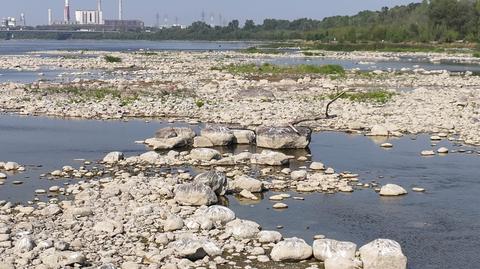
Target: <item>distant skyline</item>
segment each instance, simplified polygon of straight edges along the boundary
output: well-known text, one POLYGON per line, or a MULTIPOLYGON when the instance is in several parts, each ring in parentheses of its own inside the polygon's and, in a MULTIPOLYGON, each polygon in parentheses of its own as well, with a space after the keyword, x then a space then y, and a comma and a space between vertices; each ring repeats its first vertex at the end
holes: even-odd
MULTIPOLYGON (((421 1, 419 0, 301 0, 243 0, 239 1, 225 0, 173 0, 169 1, 151 0, 123 0, 123 9, 124 19, 141 19, 148 25, 156 25, 156 16, 158 12, 160 19, 160 24, 164 24, 164 19, 168 17, 168 24, 178 23, 188 25, 195 21, 201 20, 203 11, 206 21, 210 24, 210 16, 214 17, 213 24, 219 24, 221 18, 227 22, 237 18, 242 24, 247 19, 252 19, 257 23, 261 23, 265 18, 286 19, 290 20, 300 18, 322 19, 329 16, 342 15, 352 15, 363 10, 378 10, 384 6, 391 7, 421 1)), ((64 0, 13 0, 0 2, 0 17, 13 17, 20 18, 20 13, 25 13, 27 25, 42 25, 47 24, 47 9, 52 8, 54 22, 63 20, 63 12, 64 0)), ((116 19, 118 15, 118 0, 103 0, 104 19, 116 19)), ((72 18, 74 18, 74 11, 78 9, 96 9, 97 0, 70 0, 72 18)))

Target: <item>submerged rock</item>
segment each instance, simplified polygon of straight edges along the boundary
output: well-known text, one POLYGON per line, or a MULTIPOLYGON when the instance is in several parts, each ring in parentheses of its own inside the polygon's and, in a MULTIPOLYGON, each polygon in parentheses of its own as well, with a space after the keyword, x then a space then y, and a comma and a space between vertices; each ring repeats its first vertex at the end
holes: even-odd
POLYGON ((310 143, 311 139, 311 129, 304 127, 296 127, 297 132, 290 127, 258 127, 256 131, 256 143, 258 147, 273 149, 300 149, 307 148, 310 143))
POLYGON ((407 269, 407 257, 403 253, 400 244, 395 241, 387 239, 377 239, 360 248, 359 250, 364 269, 407 269))

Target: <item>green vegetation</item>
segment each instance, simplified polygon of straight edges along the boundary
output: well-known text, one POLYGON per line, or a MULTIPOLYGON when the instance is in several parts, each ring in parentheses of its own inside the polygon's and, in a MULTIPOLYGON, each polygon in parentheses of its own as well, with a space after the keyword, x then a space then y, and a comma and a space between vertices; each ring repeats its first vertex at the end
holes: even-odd
MULTIPOLYGON (((373 91, 359 92, 348 92, 341 97, 343 99, 348 99, 354 102, 366 102, 385 103, 391 100, 394 95, 395 97, 395 93, 384 90, 371 90, 373 91)), ((332 94, 328 96, 331 100, 339 94, 332 94)))
POLYGON ((111 63, 118 63, 122 62, 122 59, 119 57, 112 56, 110 55, 106 55, 105 57, 104 55, 104 60, 105 58, 106 62, 111 63))
POLYGON ((195 103, 198 108, 202 108, 205 104, 206 103, 202 100, 196 100, 195 103))
POLYGON ((86 101, 95 100, 99 101, 104 99, 109 96, 115 99, 120 99, 127 104, 132 102, 138 98, 138 96, 131 95, 123 97, 119 91, 111 88, 87 88, 67 86, 65 87, 53 87, 47 88, 40 90, 33 90, 36 92, 45 92, 51 94, 65 94, 70 96, 74 102, 79 102, 86 101))
POLYGON ((321 66, 309 65, 283 66, 276 65, 265 63, 261 65, 250 64, 230 65, 225 67, 215 68, 212 69, 219 70, 225 70, 231 73, 238 74, 300 74, 309 74, 332 75, 344 75, 345 71, 343 67, 339 65, 325 65, 321 66))
POLYGON ((240 51, 244 53, 259 54, 278 54, 282 53, 282 52, 274 48, 263 48, 253 47, 250 47, 248 48, 240 51))
POLYGON ((139 52, 135 54, 146 56, 156 56, 160 55, 156 52, 146 51, 142 51, 144 52, 139 52))
POLYGON ((472 56, 476 58, 480 58, 480 52, 474 52, 472 56))

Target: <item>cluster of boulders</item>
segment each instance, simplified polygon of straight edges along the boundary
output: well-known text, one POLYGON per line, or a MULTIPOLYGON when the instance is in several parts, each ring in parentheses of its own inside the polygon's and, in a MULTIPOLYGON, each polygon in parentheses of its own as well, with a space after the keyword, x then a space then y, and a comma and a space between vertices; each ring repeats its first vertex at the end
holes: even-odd
MULTIPOLYGON (((14 162, 8 161, 10 162, 0 162, 0 171, 13 172, 18 172, 25 171, 25 167, 22 166, 15 162, 14 162)), ((5 179, 7 178, 7 174, 3 173, 0 172, 0 181, 1 179, 5 179)))
POLYGON ((251 130, 239 129, 231 129, 225 126, 215 125, 208 125, 200 131, 200 136, 197 136, 194 130, 188 127, 170 127, 159 129, 156 133, 155 137, 145 140, 145 143, 156 150, 164 150, 192 146, 196 148, 206 148, 220 146, 228 146, 238 144, 256 144, 257 147, 272 149, 302 149, 307 148, 311 140, 311 129, 303 127, 258 127, 255 132, 251 130))
MULTIPOLYGON (((0 264, 5 268, 33 268, 37 269, 86 267, 93 268, 145 268, 182 269, 193 268, 242 267, 261 268, 263 263, 271 267, 283 262, 307 261, 312 264, 324 263, 326 269, 353 268, 380 269, 406 269, 406 259, 399 244, 392 240, 378 239, 357 250, 356 244, 325 239, 316 240, 312 247, 300 238, 285 238, 277 231, 262 230, 260 225, 252 221, 237 218, 233 211, 219 204, 226 193, 245 191, 255 193, 264 191, 267 183, 258 179, 232 171, 226 174, 216 169, 195 175, 185 171, 157 173, 148 177, 144 167, 170 167, 181 160, 182 153, 169 152, 166 156, 152 151, 139 156, 125 158, 120 152, 109 153, 103 160, 106 168, 112 171, 111 177, 100 177, 66 187, 64 192, 73 196, 71 200, 49 203, 40 202, 34 207, 2 202, 0 206, 0 264)), ((302 178, 302 173, 296 173, 294 177, 302 178)), ((322 164, 316 163, 313 167, 322 168, 322 164)), ((190 159, 189 154, 183 154, 183 158, 190 159)))

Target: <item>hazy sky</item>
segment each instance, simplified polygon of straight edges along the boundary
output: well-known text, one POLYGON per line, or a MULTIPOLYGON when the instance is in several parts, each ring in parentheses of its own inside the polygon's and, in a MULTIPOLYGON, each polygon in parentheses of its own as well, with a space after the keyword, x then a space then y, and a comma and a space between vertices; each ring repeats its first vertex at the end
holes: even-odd
MULTIPOLYGON (((419 2, 419 0, 172 0, 168 1, 158 0, 124 0, 124 19, 143 19, 147 25, 154 25, 156 21, 156 14, 159 13, 161 22, 168 16, 168 24, 174 23, 177 17, 180 24, 189 24, 200 19, 203 10, 207 21, 214 13, 215 23, 219 23, 219 13, 226 20, 238 19, 242 22, 246 19, 254 19, 257 23, 266 18, 277 18, 292 19, 306 17, 320 19, 327 16, 338 15, 350 15, 362 10, 371 9, 377 10, 384 6, 392 6, 414 2, 419 2)), ((52 8, 54 20, 61 20, 63 16, 63 10, 64 0, 1 0, 0 7, 0 17, 20 17, 20 13, 25 13, 28 25, 47 24, 47 9, 52 8)), ((103 0, 104 18, 114 18, 118 12, 118 0, 103 0)), ((96 0, 70 0, 71 9, 73 18, 73 10, 80 9, 96 9, 96 0)))

